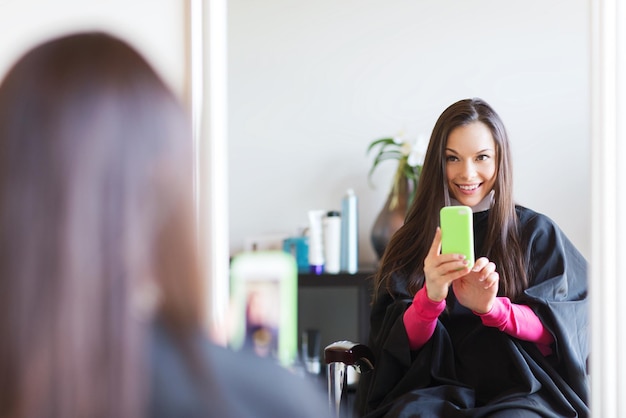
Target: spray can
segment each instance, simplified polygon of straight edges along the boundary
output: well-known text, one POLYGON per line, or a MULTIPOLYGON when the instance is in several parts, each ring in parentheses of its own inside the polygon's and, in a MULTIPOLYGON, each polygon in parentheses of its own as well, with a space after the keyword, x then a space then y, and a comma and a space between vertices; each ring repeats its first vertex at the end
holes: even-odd
POLYGON ((341 214, 342 218, 341 227, 341 271, 353 274, 357 273, 358 269, 358 202, 357 197, 353 189, 348 189, 342 200, 342 209, 341 214))

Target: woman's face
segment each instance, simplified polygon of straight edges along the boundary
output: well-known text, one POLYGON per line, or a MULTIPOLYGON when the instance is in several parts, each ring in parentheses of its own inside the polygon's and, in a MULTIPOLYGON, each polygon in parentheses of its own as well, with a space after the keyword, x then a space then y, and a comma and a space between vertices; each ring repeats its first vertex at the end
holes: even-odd
POLYGON ((446 165, 446 176, 451 197, 455 199, 464 205, 472 207, 478 204, 493 188, 497 174, 496 145, 491 132, 483 122, 473 122, 456 128, 448 136, 445 153, 446 165))

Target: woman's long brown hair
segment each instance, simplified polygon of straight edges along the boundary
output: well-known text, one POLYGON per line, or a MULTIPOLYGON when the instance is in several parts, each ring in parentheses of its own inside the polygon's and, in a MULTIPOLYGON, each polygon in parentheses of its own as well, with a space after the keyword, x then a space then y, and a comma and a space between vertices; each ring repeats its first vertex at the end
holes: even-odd
POLYGON ((393 296, 393 288, 398 285, 394 280, 402 280, 406 282, 399 285, 408 290, 410 294, 414 294, 424 285, 424 260, 431 246, 439 220, 439 210, 449 202, 449 191, 447 185, 445 170, 445 149, 449 135, 455 128, 474 122, 484 123, 490 130, 496 144, 497 164, 497 177, 495 182, 493 203, 490 210, 488 228, 483 251, 489 259, 495 262, 500 276, 500 285, 499 294, 509 296, 514 301, 528 285, 527 272, 524 263, 520 240, 520 234, 513 196, 512 163, 506 130, 498 114, 483 100, 476 98, 458 101, 447 108, 439 117, 433 129, 426 155, 414 201, 407 214, 404 225, 395 233, 387 246, 376 276, 375 298, 384 287, 393 296))
POLYGON ((17 62, 0 85, 0 417, 142 417, 147 389, 145 343, 151 320, 158 314, 169 329, 179 336, 197 331, 202 315, 201 286, 193 226, 192 191, 192 147, 187 118, 178 101, 146 61, 123 41, 101 33, 65 36, 34 48, 17 62), (151 308, 157 294, 158 308, 151 308))

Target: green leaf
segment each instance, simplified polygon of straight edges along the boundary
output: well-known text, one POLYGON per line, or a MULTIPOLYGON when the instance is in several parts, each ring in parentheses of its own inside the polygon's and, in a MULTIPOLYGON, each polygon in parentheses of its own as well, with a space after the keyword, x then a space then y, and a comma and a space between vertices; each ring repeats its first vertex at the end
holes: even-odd
POLYGON ((402 144, 397 144, 392 137, 387 138, 382 138, 375 140, 369 144, 366 154, 368 154, 375 150, 376 150, 376 155, 368 174, 368 180, 372 188, 371 177, 376 168, 381 162, 392 159, 398 161, 397 175, 401 175, 405 177, 416 187, 421 171, 421 166, 412 167, 407 164, 407 156, 402 153, 402 144))
POLYGON ((382 144, 382 146, 381 150, 386 146, 384 145, 394 144, 393 138, 382 138, 372 142, 368 147, 366 153, 368 153, 375 147, 382 144))

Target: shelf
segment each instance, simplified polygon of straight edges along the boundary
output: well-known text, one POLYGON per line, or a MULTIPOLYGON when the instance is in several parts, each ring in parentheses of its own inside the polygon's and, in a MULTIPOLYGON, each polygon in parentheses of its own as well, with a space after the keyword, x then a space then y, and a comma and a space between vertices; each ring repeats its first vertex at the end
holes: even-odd
POLYGON ((346 273, 334 274, 326 274, 318 275, 311 273, 298 273, 298 284, 303 287, 316 286, 338 286, 361 287, 359 286, 372 287, 374 271, 364 271, 353 274, 346 273))
MULTIPOLYGON (((371 310, 370 304, 374 281, 373 278, 375 273, 373 269, 360 271, 354 274, 345 273, 335 274, 324 274, 318 275, 311 273, 298 273, 298 288, 304 292, 308 290, 312 290, 324 292, 329 292, 328 294, 336 294, 338 288, 351 288, 356 291, 355 298, 356 296, 355 304, 356 312, 352 308, 346 311, 345 305, 341 303, 336 303, 324 308, 326 312, 332 312, 335 318, 344 319, 347 317, 355 316, 355 328, 348 328, 341 335, 338 339, 344 339, 343 335, 353 335, 355 329, 357 333, 356 338, 359 341, 367 341, 369 333, 369 318, 371 310)), ((315 327, 321 329, 325 334, 324 324, 320 324, 315 327)), ((330 320, 331 323, 337 322, 330 320)), ((328 343, 334 341, 325 341, 328 343)))

